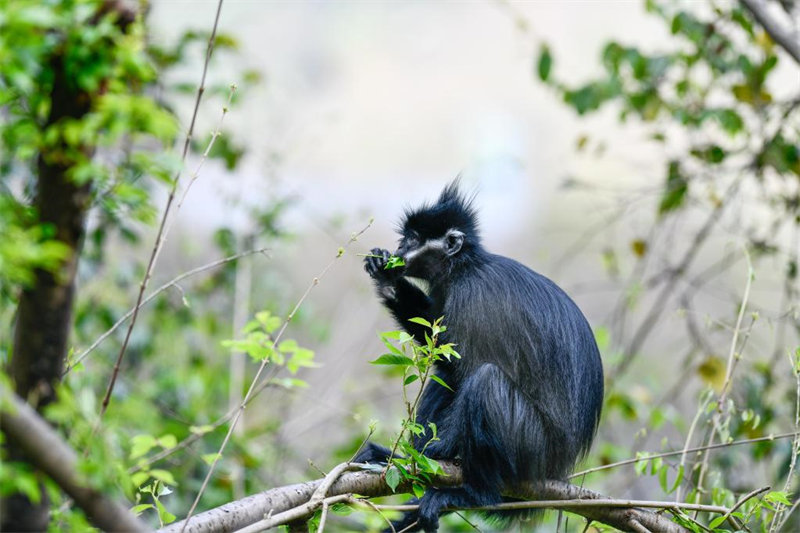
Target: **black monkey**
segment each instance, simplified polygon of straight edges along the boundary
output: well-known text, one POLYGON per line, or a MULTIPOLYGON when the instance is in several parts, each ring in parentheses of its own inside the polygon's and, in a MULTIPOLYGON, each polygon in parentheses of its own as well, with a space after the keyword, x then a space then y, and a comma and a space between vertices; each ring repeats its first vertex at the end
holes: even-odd
MULTIPOLYGON (((401 326, 421 342, 425 328, 408 320, 420 316, 431 322, 443 316, 447 330, 442 341, 455 343, 461 358, 437 363, 435 372, 454 392, 432 381, 425 389, 418 410, 418 423, 436 423, 439 440, 429 445, 425 454, 439 459, 461 459, 464 481, 460 488, 429 488, 419 502, 419 510, 408 514, 394 526, 398 531, 416 522, 414 530, 437 531, 439 514, 447 508, 499 504, 504 486, 547 479, 563 479, 590 447, 597 428, 603 397, 603 373, 599 353, 590 326, 576 304, 552 281, 509 258, 491 254, 482 247, 473 203, 461 194, 457 180, 444 189, 436 203, 405 212, 397 255, 405 261, 405 267, 384 269, 390 252, 374 248, 364 267, 374 281, 379 296, 401 326), (425 293, 406 278, 423 278, 430 287, 425 293)), ((355 460, 359 462, 386 462, 389 450, 370 442, 355 460)), ((430 436, 421 438, 415 445, 423 446, 430 436)))

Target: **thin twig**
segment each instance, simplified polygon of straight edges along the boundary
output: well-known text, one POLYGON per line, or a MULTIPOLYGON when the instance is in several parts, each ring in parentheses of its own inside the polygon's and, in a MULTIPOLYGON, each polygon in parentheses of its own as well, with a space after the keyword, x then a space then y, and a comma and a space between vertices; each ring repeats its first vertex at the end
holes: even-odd
MULTIPOLYGON (((141 305, 142 307, 151 301, 161 293, 170 288, 175 286, 184 279, 250 255, 267 252, 269 248, 259 248, 250 250, 229 256, 197 267, 181 274, 159 287, 142 300, 141 305)), ((132 308, 121 317, 106 331, 102 334, 85 350, 76 356, 75 360, 70 363, 62 375, 62 377, 67 374, 79 364, 107 338, 115 331, 129 318, 133 315, 135 308, 132 308)))
MULTIPOLYGON (((722 427, 730 422, 730 411, 727 407, 727 397, 733 378, 733 373, 741 356, 740 353, 744 350, 744 345, 749 337, 749 332, 737 354, 737 348, 739 335, 745 310, 747 306, 754 273, 748 250, 744 247, 744 252, 747 263, 747 275, 745 287, 731 341, 726 369, 726 376, 717 403, 717 407, 712 418, 712 427, 708 437, 707 445, 712 445, 716 435, 720 435, 720 440, 723 440, 722 427), (720 421, 724 415, 725 421, 720 421)), ((709 456, 705 455, 701 461, 696 486, 696 501, 700 498, 706 473, 708 469, 709 456)))
POLYGON ((726 398, 732 382, 733 374, 739 358, 736 351, 739 333, 744 315, 749 299, 750 291, 754 274, 753 267, 750 258, 749 253, 745 247, 744 252, 747 263, 747 277, 744 291, 730 347, 726 370, 726 375, 720 395, 718 410, 720 413, 726 398))
POLYGON ((237 84, 231 84, 226 104, 223 106, 222 113, 216 127, 212 132, 208 143, 194 171, 190 177, 189 183, 186 186, 177 205, 176 209, 179 210, 185 200, 190 188, 199 177, 200 171, 207 160, 212 149, 217 139, 221 134, 221 130, 222 124, 228 112, 237 88, 237 84))
POLYGON ((323 533, 327 517, 329 507, 329 503, 327 501, 323 501, 322 505, 322 509, 320 517, 319 524, 317 529, 317 533, 323 533))
MULTIPOLYGON (((797 368, 800 362, 792 357, 791 352, 788 355, 791 369, 796 381, 795 420, 795 429, 800 428, 800 369, 797 368)), ((789 468, 783 490, 784 492, 789 493, 794 476, 798 452, 800 449, 800 436, 796 436, 793 441, 789 468)), ((780 530, 777 527, 779 516, 784 513, 787 508, 782 504, 778 502, 777 508, 770 525, 769 533, 780 530)))
POLYGON ((777 529, 777 531, 783 531, 785 526, 793 512, 800 506, 800 498, 794 502, 794 503, 790 509, 784 514, 783 519, 777 529))
POLYGON ((634 520, 630 520, 632 521, 628 524, 632 531, 636 533, 652 533, 651 531, 642 525, 638 522, 634 520))
MULTIPOLYGON (((538 500, 516 501, 477 507, 466 507, 462 510, 477 511, 494 511, 549 508, 550 509, 587 508, 593 507, 608 508, 648 508, 674 510, 678 509, 723 514, 729 511, 728 507, 711 505, 666 501, 634 500, 607 498, 601 499, 538 500)), ((419 504, 406 504, 404 505, 376 505, 377 509, 408 512, 418 510, 419 504)))
POLYGON ((375 432, 375 428, 370 426, 367 436, 363 439, 361 443, 357 449, 351 457, 349 462, 353 462, 357 456, 375 432))
MULTIPOLYGON (((713 393, 708 393, 703 395, 704 397, 699 407, 698 408, 690 426, 685 442, 679 465, 679 473, 682 468, 685 473, 685 465, 689 447, 690 444, 699 420, 705 411, 707 406, 711 399, 713 393)), ((682 499, 682 495, 681 486, 679 485, 676 491, 676 502, 680 502, 682 499)))
POLYGON ((327 493, 331 486, 344 472, 354 470, 360 470, 360 466, 353 466, 355 465, 348 462, 339 464, 326 475, 322 482, 312 495, 309 501, 312 502, 320 502, 326 498, 327 493))
MULTIPOLYGON (((220 446, 210 466, 202 484, 188 512, 181 529, 181 533, 185 531, 204 492, 219 461, 244 410, 251 399, 257 391, 260 377, 270 360, 266 357, 261 363, 241 403, 235 412, 227 433, 220 446)), ((352 235, 344 247, 340 248, 336 255, 311 282, 292 310, 287 316, 271 343, 273 348, 278 344, 289 323, 313 289, 344 253, 345 249, 358 240, 359 237, 370 228, 373 222, 372 218, 363 229, 352 235)))
POLYGON ((393 523, 378 509, 374 503, 367 499, 360 499, 352 497, 348 500, 348 503, 353 504, 364 504, 371 509, 377 513, 387 524, 392 533, 397 533, 393 523))
POLYGON ((455 512, 454 514, 455 514, 470 526, 476 531, 481 532, 481 529, 474 523, 469 520, 463 513, 459 512, 455 512))
MULTIPOLYGON (((175 177, 169 194, 166 203, 157 234, 155 243, 139 291, 136 304, 122 345, 114 366, 101 407, 97 423, 93 432, 94 433, 99 425, 108 407, 110 400, 119 372, 142 302, 147 285, 153 272, 156 261, 163 246, 166 235, 166 230, 172 204, 175 198, 180 177, 180 169, 175 177)), ((212 30, 209 39, 200 84, 198 89, 190 125, 184 143, 182 154, 182 164, 186 161, 203 93, 205 89, 205 83, 207 72, 214 46, 223 0, 219 0, 212 30)))
POLYGON ((284 525, 295 520, 302 518, 312 513, 325 504, 329 505, 349 501, 352 497, 348 494, 343 494, 330 497, 318 502, 308 502, 305 504, 275 515, 250 525, 244 528, 237 530, 236 533, 257 533, 280 525, 284 525))
MULTIPOLYGON (((767 486, 752 491, 746 494, 740 498, 737 502, 723 517, 723 522, 733 518, 732 514, 737 510, 745 503, 749 500, 771 489, 767 486)), ((741 525, 734 522, 732 525, 738 530, 742 529, 741 525)))
POLYGON ((682 275, 686 272, 727 206, 738 188, 739 179, 732 182, 725 192, 723 200, 716 205, 701 228, 695 235, 692 242, 677 266, 671 270, 671 275, 664 285, 647 315, 637 329, 625 350, 623 357, 619 364, 611 371, 607 381, 613 383, 617 381, 620 376, 626 372, 663 312, 676 284, 682 275))
POLYGON ((796 431, 781 434, 729 442, 730 443, 721 443, 667 452, 633 458, 595 467, 574 473, 566 479, 571 479, 600 471, 611 469, 618 467, 637 463, 641 461, 676 456, 687 453, 723 448, 766 441, 771 441, 800 436, 800 431, 796 431))

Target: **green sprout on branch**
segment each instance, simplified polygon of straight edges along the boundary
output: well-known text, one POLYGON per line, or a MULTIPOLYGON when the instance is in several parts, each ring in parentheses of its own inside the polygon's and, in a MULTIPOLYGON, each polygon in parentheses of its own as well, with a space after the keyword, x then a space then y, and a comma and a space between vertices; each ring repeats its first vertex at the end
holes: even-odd
POLYGON ((429 380, 435 381, 435 386, 442 386, 452 391, 450 386, 433 373, 435 363, 444 360, 449 361, 453 358, 460 358, 452 343, 440 343, 440 335, 446 331, 446 327, 442 324, 443 318, 438 319, 431 323, 425 319, 417 317, 409 321, 425 327, 424 345, 417 343, 411 335, 402 331, 392 331, 381 334, 381 339, 388 352, 375 359, 371 364, 392 366, 402 370, 402 382, 403 398, 406 409, 406 417, 403 421, 400 433, 392 446, 388 463, 384 471, 386 481, 393 491, 402 483, 409 482, 416 497, 421 497, 433 476, 444 474, 439 463, 423 454, 430 444, 438 440, 436 424, 429 422, 425 426, 417 421, 417 410, 424 389, 429 380), (419 449, 414 445, 414 441, 426 443, 419 449), (411 387, 415 382, 419 382, 415 388, 411 387))
MULTIPOLYGON (((397 256, 391 255, 384 266, 384 270, 388 270, 405 266, 405 263, 401 257, 397 256)), ((381 258, 384 256, 373 254, 358 254, 359 256, 364 257, 370 257, 381 258)))

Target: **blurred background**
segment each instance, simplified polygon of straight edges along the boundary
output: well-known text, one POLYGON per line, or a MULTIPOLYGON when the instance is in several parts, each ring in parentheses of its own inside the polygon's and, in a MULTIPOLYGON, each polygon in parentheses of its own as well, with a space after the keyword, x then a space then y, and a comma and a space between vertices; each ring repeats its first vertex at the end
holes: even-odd
MULTIPOLYGON (((313 366, 294 372, 277 364, 268 365, 266 387, 245 412, 200 504, 202 510, 274 486, 312 479, 353 454, 377 419, 375 439, 391 443, 403 417, 401 380, 368 363, 384 352, 378 333, 397 328, 374 294, 361 257, 373 247, 395 249, 395 227, 405 209, 432 200, 457 175, 475 200, 487 249, 514 258, 554 280, 578 303, 595 331, 606 369, 606 406, 594 448, 582 467, 593 467, 651 452, 780 434, 797 430, 795 349, 798 345, 797 255, 800 196, 800 63, 739 2, 571 1, 485 2, 225 2, 189 156, 150 287, 155 288, 192 269, 238 253, 247 255, 183 279, 141 309, 107 418, 108 445, 132 464, 176 443, 158 440, 137 456, 126 439, 203 436, 143 470, 172 491, 153 496, 180 519, 194 498, 227 427, 215 423, 237 404, 258 370, 259 362, 222 344, 222 340, 248 338, 240 329, 260 310, 284 319, 312 286, 283 336, 314 352, 313 366), (207 158, 202 155, 217 128, 220 132, 207 158)), ((89 212, 65 382, 75 418, 96 412, 126 328, 121 326, 95 348, 92 343, 134 305, 170 185, 132 180, 146 198, 106 205, 102 194, 89 212)), ((687 498, 726 503, 762 484, 791 490, 792 439, 778 439, 638 468, 622 467, 585 478, 586 486, 618 498, 687 498)), ((181 143, 189 125, 217 1, 152 1, 142 24, 159 73, 145 91, 178 120, 175 136, 181 143)), ((766 2, 761 7, 797 38, 797 5, 766 2)), ((23 203, 31 198, 31 179, 18 169, 6 175, 7 193, 23 203)), ((380 526, 381 519, 358 512, 328 526, 348 531, 380 526)), ((9 289, 3 317, 11 320, 16 296, 9 289)), ((456 517, 445 530, 472 530, 456 517)), ((155 507, 144 512, 154 522, 165 518, 155 507)), ((8 360, 10 336, 0 341, 8 360)), ((554 516, 540 528, 552 531, 554 516)))

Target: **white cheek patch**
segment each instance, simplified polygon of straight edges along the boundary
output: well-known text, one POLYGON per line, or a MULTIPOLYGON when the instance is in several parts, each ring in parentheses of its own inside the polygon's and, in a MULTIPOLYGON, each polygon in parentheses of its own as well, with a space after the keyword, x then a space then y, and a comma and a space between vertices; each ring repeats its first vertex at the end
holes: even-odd
POLYGON ((406 263, 410 263, 417 256, 434 250, 443 251, 445 248, 445 238, 441 238, 439 239, 433 239, 426 241, 424 245, 407 253, 403 258, 406 263))

